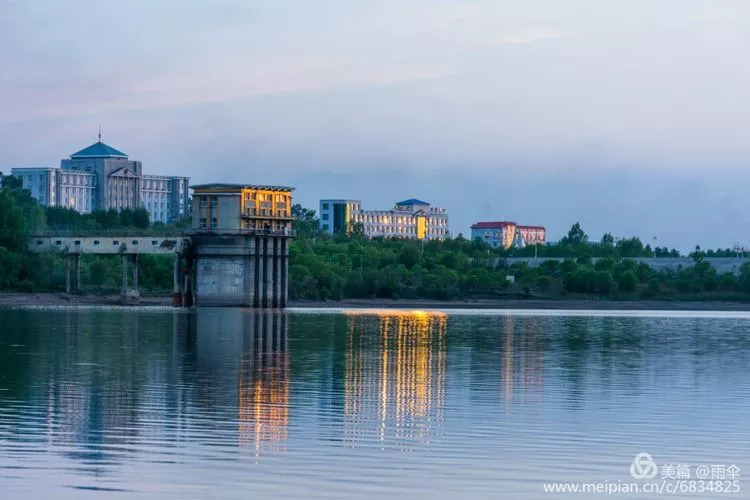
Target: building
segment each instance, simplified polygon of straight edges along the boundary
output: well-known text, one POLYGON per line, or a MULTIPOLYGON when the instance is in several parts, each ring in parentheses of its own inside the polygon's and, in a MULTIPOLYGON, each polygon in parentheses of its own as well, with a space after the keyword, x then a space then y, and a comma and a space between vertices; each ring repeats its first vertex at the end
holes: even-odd
POLYGON ((193 222, 191 234, 195 261, 195 289, 197 305, 268 307, 284 307, 287 301, 288 281, 289 240, 292 236, 291 221, 292 187, 239 184, 205 184, 193 186, 193 222))
POLYGON ((291 233, 291 198, 292 188, 280 186, 234 184, 205 184, 193 186, 193 230, 200 232, 254 232, 291 233))
POLYGON ((499 248, 522 247, 528 245, 545 244, 546 240, 546 231, 544 227, 540 226, 530 226, 518 225, 517 223, 508 221, 497 221, 493 222, 477 222, 471 226, 471 240, 478 239, 487 243, 494 248, 499 248))
POLYGON ((321 200, 319 205, 320 223, 321 229, 325 232, 331 234, 338 233, 342 233, 346 234, 350 231, 352 222, 355 218, 355 214, 360 211, 361 201, 356 200, 328 199, 326 200, 321 200))
POLYGON ((414 198, 398 202, 391 210, 364 210, 360 200, 320 200, 321 215, 320 222, 322 230, 329 233, 344 232, 351 230, 353 224, 361 224, 365 235, 369 237, 376 237, 437 240, 445 239, 449 236, 448 227, 448 214, 444 208, 433 207, 428 203, 414 198))
POLYGON ((169 222, 189 215, 189 177, 144 175, 141 161, 130 160, 124 153, 99 141, 61 160, 60 168, 40 167, 12 168, 12 174, 22 179, 25 188, 29 189, 33 197, 43 206, 56 206, 74 209, 82 213, 89 213, 95 210, 116 210, 144 208, 148 211, 152 222, 169 222))

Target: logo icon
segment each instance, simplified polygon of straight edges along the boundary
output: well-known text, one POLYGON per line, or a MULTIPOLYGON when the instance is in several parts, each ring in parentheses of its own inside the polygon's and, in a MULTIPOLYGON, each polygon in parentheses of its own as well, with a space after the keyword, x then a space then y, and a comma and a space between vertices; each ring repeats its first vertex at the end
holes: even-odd
POLYGON ((630 466, 630 472, 633 478, 638 479, 650 479, 656 476, 658 469, 656 464, 649 453, 641 452, 635 456, 634 460, 630 466))

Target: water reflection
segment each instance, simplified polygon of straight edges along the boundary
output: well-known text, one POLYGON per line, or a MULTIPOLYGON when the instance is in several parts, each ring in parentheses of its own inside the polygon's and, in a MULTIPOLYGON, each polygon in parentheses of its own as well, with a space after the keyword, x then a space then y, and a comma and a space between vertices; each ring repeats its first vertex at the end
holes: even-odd
POLYGON ((341 314, 202 309, 193 312, 129 310, 0 310, 0 490, 4 498, 78 498, 83 490, 135 492, 139 497, 236 498, 237 492, 250 491, 259 498, 358 497, 365 491, 375 497, 486 498, 506 490, 512 498, 539 498, 542 479, 627 479, 633 455, 645 449, 662 460, 700 462, 720 459, 750 471, 747 431, 740 423, 750 420, 750 338, 747 319, 696 318, 470 315, 396 311, 358 311, 341 314))
POLYGON ((252 446, 259 453, 263 442, 274 443, 273 449, 278 451, 284 449, 282 445, 288 437, 290 382, 289 368, 287 318, 282 314, 258 314, 246 315, 243 336, 243 349, 240 363, 239 392, 239 443, 244 446, 252 446))
POLYGON ((412 440, 429 442, 431 431, 442 422, 445 393, 446 359, 445 346, 447 315, 442 313, 395 311, 355 311, 346 313, 348 318, 348 331, 346 353, 345 396, 345 441, 352 443, 368 438, 373 430, 381 441, 394 437, 401 446, 412 440))

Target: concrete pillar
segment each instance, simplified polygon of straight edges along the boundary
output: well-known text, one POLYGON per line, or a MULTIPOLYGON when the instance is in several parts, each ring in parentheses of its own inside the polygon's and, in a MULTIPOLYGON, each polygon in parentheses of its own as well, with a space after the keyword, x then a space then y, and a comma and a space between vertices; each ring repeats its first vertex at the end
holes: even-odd
POLYGON ((180 269, 180 257, 178 253, 175 252, 173 262, 173 302, 172 300, 174 306, 178 306, 182 305, 182 296, 181 289, 179 267, 180 269))
POLYGON ((251 241, 250 253, 245 258, 245 294, 247 294, 247 304, 251 307, 255 307, 255 244, 256 242, 254 237, 251 241))
POLYGON ((280 256, 281 248, 281 238, 274 237, 273 240, 273 278, 272 282, 273 294, 273 307, 281 307, 281 260, 280 256))
POLYGON ((77 292, 81 292, 81 254, 76 252, 75 257, 76 282, 75 288, 77 292))
POLYGON ((72 256, 68 255, 66 259, 66 293, 70 293, 71 285, 71 278, 70 274, 71 260, 72 256))
POLYGON ((264 302, 263 307, 272 307, 273 297, 273 258, 274 260, 273 251, 273 238, 267 236, 263 238, 264 242, 264 249, 266 257, 266 262, 264 278, 265 290, 264 302))
POLYGON ((134 289, 137 293, 138 289, 138 287, 139 275, 138 277, 139 269, 139 254, 136 253, 134 256, 134 264, 133 275, 134 289))
POLYGON ((127 289, 128 283, 128 269, 127 254, 122 254, 122 292, 125 293, 127 289))
POLYGON ((288 238, 281 238, 280 265, 281 284, 280 287, 280 302, 279 307, 286 307, 288 300, 288 255, 287 257, 288 249, 288 238))
POLYGON ((256 283, 257 287, 257 307, 266 307, 265 285, 264 287, 265 277, 266 260, 265 253, 265 237, 260 235, 257 239, 257 244, 258 248, 256 253, 258 262, 256 283))

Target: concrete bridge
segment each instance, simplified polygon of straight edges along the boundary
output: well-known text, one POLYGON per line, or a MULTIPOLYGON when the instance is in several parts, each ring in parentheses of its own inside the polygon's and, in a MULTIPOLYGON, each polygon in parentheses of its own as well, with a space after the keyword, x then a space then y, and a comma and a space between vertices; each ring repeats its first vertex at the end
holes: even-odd
POLYGON ((36 234, 30 237, 27 248, 34 252, 56 251, 66 255, 66 292, 81 291, 81 255, 120 255, 122 260, 122 279, 121 296, 124 303, 137 303, 139 296, 139 256, 143 254, 173 255, 173 305, 178 306, 204 305, 209 306, 234 306, 268 308, 286 306, 288 293, 288 241, 292 235, 291 229, 276 230, 256 229, 252 230, 235 230, 189 231, 182 233, 113 232, 67 231, 55 231, 36 234))

